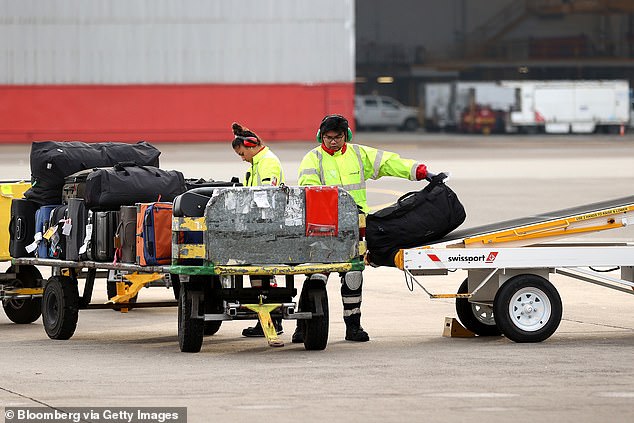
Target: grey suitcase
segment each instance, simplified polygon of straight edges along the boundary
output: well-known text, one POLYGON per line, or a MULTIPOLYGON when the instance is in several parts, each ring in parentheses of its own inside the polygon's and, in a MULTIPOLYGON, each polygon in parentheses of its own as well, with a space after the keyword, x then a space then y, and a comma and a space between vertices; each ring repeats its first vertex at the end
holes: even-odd
POLYGON ((84 200, 79 198, 68 198, 68 217, 70 220, 71 228, 70 232, 66 237, 66 260, 76 261, 80 260, 80 249, 84 242, 86 235, 86 226, 88 222, 88 212, 85 206, 84 200))
POLYGON ((135 263, 136 259, 136 230, 137 208, 136 206, 122 206, 120 209, 120 221, 118 226, 116 239, 121 252, 120 261, 124 263, 135 263))

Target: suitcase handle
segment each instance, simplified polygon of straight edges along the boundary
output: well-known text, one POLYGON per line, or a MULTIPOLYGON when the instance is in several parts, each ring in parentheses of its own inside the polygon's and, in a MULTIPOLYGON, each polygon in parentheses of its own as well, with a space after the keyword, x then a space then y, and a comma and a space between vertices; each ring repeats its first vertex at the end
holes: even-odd
POLYGON ((126 177, 127 176, 131 175, 130 174, 126 169, 126 168, 131 167, 137 167, 152 173, 157 177, 161 176, 159 172, 155 170, 153 170, 145 166, 136 164, 135 162, 120 162, 116 164, 113 167, 115 171, 120 171, 125 172, 126 177))

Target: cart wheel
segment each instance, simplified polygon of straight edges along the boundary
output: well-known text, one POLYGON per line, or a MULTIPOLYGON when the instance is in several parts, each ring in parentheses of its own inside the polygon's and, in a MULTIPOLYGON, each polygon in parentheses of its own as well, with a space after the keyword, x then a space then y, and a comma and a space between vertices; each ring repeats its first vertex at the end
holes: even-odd
POLYGON ((221 326, 222 322, 223 321, 217 320, 213 321, 205 321, 204 326, 204 334, 205 336, 209 336, 213 335, 218 332, 221 326))
MULTIPOLYGON (((212 276, 211 283, 204 283, 205 299, 205 313, 214 314, 222 314, 224 311, 222 295, 222 288, 220 278, 217 276, 212 276)), ((219 320, 217 321, 205 321, 204 328, 204 336, 210 336, 218 332, 223 322, 219 320)))
MULTIPOLYGON (((480 336, 500 336, 501 332, 497 326, 494 318, 493 307, 485 305, 473 303, 465 298, 456 298, 455 306, 458 317, 461 323, 469 330, 480 336)), ((464 279, 458 290, 458 294, 468 293, 468 280, 464 279)))
POLYGON ((304 345, 306 350, 324 350, 327 345, 329 330, 329 315, 327 291, 325 283, 318 281, 311 281, 309 286, 305 293, 304 304, 305 308, 299 307, 304 311, 310 310, 313 314, 312 318, 304 321, 304 345))
POLYGON ((188 283, 185 283, 180 286, 180 291, 178 309, 178 331, 179 347, 182 352, 199 352, 202 345, 205 325, 204 318, 192 318, 192 310, 204 311, 203 288, 199 283, 191 281, 192 277, 188 283))
POLYGON ((42 307, 42 315, 44 327, 47 334, 51 339, 65 340, 71 338, 76 328, 78 317, 79 296, 77 283, 76 279, 64 276, 54 276, 49 278, 44 288, 42 307))
POLYGON ((172 274, 174 273, 170 274, 170 279, 172 286, 173 293, 175 300, 179 301, 180 285, 180 279, 178 274, 172 274))
POLYGON ((559 325, 562 315, 562 304, 560 296, 554 286, 545 278, 531 274, 522 274, 510 279, 500 287, 495 297, 493 307, 495 320, 502 333, 508 338, 518 343, 533 342, 540 342, 551 336, 559 325))
MULTIPOLYGON (((107 282, 107 296, 109 300, 117 295, 117 290, 116 286, 117 282, 109 280, 107 282)), ((137 302, 138 294, 129 300, 129 305, 125 307, 129 310, 131 310, 135 307, 131 306, 137 302)), ((114 311, 119 311, 123 308, 120 304, 116 304, 112 307, 114 311)), ((131 282, 127 281, 123 281, 127 286, 131 286, 131 282)))
MULTIPOLYGON (((13 322, 17 324, 29 324, 34 322, 41 316, 42 299, 39 297, 30 299, 9 299, 3 302, 3 308, 8 318, 13 322)), ((15 288, 34 288, 38 287, 38 281, 42 279, 41 274, 37 268, 33 266, 26 266, 20 266, 20 272, 16 275, 17 279, 12 280, 9 284, 15 288)), ((14 273, 14 267, 11 265, 5 273, 14 273)))

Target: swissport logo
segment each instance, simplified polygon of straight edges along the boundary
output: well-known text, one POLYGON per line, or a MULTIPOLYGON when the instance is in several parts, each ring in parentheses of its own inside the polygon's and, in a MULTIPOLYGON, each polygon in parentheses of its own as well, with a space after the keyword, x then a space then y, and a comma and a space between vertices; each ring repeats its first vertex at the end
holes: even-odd
MULTIPOLYGON (((496 260, 498 253, 497 251, 491 251, 488 256, 483 255, 464 255, 460 254, 452 256, 448 256, 446 262, 465 262, 469 264, 473 262, 477 262, 492 263, 496 260)), ((431 261, 436 262, 443 262, 437 255, 433 254, 427 254, 431 261)))

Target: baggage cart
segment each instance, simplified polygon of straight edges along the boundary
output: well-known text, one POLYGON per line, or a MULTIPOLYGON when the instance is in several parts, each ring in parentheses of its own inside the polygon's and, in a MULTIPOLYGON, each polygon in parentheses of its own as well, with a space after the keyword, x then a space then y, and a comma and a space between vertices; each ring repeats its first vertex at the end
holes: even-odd
POLYGON ((363 270, 364 264, 360 257, 365 251, 365 242, 359 239, 359 228, 364 222, 351 195, 337 187, 239 187, 218 189, 207 203, 203 217, 173 217, 173 244, 171 273, 177 275, 181 283, 178 314, 178 334, 180 351, 197 353, 201 349, 204 335, 216 332, 223 322, 232 320, 259 319, 270 346, 283 346, 282 341, 277 336, 271 317, 301 321, 304 326, 304 347, 308 350, 324 350, 327 345, 329 325, 328 297, 325 282, 309 279, 297 303, 292 300, 297 292, 294 285, 294 275, 363 270), (264 277, 284 276, 284 286, 276 286, 264 277), (251 285, 247 284, 245 275, 250 277, 251 285))
POLYGON ((455 231, 439 241, 421 247, 400 250, 395 259, 395 265, 404 271, 411 290, 415 282, 432 298, 455 298, 457 315, 465 327, 480 336, 504 335, 515 342, 540 342, 549 338, 556 330, 561 320, 563 309, 561 299, 555 287, 549 280, 550 274, 559 274, 634 295, 634 242, 561 242, 561 238, 611 229, 623 228, 631 222, 634 211, 634 196, 626 197, 480 227, 455 231), (415 278, 419 276, 444 275, 456 269, 465 270, 468 275, 455 294, 432 294, 415 278), (620 268, 620 277, 606 275, 605 271, 597 271, 600 266, 614 271, 620 268))

